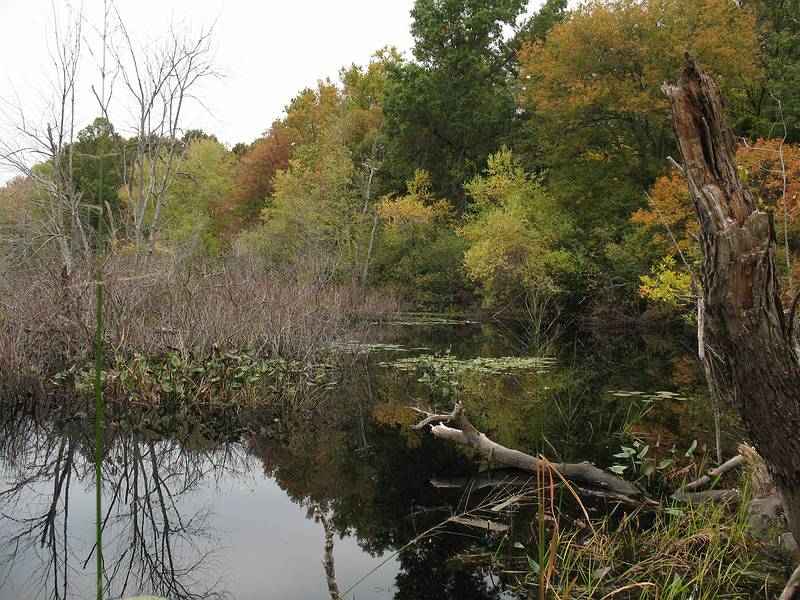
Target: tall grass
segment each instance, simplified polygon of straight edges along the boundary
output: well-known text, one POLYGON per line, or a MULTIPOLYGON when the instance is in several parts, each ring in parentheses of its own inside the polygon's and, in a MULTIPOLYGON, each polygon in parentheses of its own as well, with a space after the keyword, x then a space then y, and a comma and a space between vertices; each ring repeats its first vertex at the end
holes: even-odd
MULTIPOLYGON (((746 489, 741 502, 673 506, 657 512, 636 511, 618 514, 614 511, 600 518, 573 518, 559 511, 555 487, 560 483, 551 472, 537 473, 535 495, 537 514, 533 529, 535 536, 524 543, 525 555, 516 557, 503 567, 507 572, 516 573, 518 584, 529 596, 544 598, 642 598, 710 600, 720 598, 769 598, 781 589, 785 576, 761 558, 753 542, 748 538, 746 508, 748 493, 746 489)), ((578 499, 584 517, 589 516, 578 499)))

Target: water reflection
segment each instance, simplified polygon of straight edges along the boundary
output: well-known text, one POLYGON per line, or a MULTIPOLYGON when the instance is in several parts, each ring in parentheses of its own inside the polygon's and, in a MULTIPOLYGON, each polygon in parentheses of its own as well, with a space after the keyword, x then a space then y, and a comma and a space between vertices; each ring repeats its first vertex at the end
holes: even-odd
MULTIPOLYGON (((217 438, 228 442, 109 428, 103 469, 104 491, 105 586, 107 598, 148 592, 172 598, 336 598, 381 561, 465 506, 479 502, 510 474, 484 471, 487 466, 466 451, 407 428, 416 417, 406 407, 418 401, 450 410, 449 401, 418 381, 418 373, 380 367, 392 354, 379 352, 356 361, 351 371, 309 418, 293 424, 286 436, 271 433, 271 420, 255 420, 217 438)), ((711 440, 711 418, 703 402, 666 397, 650 404, 645 415, 639 396, 615 395, 608 390, 680 389, 687 398, 702 388, 686 381, 687 369, 680 350, 668 345, 630 347, 619 354, 575 343, 555 348, 557 366, 539 371, 461 374, 459 391, 476 426, 502 444, 567 460, 591 459, 603 466, 618 449, 618 432, 628 426, 666 447, 694 437, 711 440)), ((21 407, 5 407, 0 416, 0 598, 89 598, 93 580, 93 428, 86 418, 64 409, 43 417, 21 407)), ((507 598, 507 583, 496 578, 485 561, 469 559, 496 547, 497 540, 478 531, 451 528, 409 545, 355 590, 357 598, 507 598)), ((474 325, 407 328, 395 340, 418 353, 434 353, 448 349, 458 357, 526 355, 524 344, 505 329, 474 325)))
MULTIPOLYGON (((222 549, 220 536, 211 525, 211 509, 205 505, 187 507, 182 498, 224 478, 244 476, 249 468, 243 451, 231 445, 211 451, 193 450, 169 440, 156 440, 122 435, 108 441, 108 450, 102 471, 104 490, 105 596, 118 597, 143 590, 176 599, 217 598, 225 596, 217 560, 222 549)), ((87 564, 91 570, 95 548, 86 500, 94 484, 93 449, 86 432, 76 427, 57 432, 53 424, 39 425, 33 420, 13 414, 3 420, 3 442, 0 447, 4 467, 0 508, 4 554, 1 558, 13 596, 44 598, 68 598, 85 592, 87 564)))

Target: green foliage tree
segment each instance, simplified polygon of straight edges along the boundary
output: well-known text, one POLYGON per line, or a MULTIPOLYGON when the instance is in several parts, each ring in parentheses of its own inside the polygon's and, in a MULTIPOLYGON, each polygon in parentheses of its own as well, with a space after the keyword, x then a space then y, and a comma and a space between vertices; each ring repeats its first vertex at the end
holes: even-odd
POLYGON ((191 139, 181 168, 168 192, 164 211, 165 236, 169 242, 201 249, 211 255, 218 254, 222 248, 221 222, 215 218, 236 185, 234 177, 238 162, 234 154, 228 150, 212 136, 198 136, 191 139))
POLYGON ((576 234, 571 220, 546 193, 539 179, 531 176, 523 169, 510 151, 504 148, 489 157, 485 174, 477 176, 465 187, 473 200, 463 228, 463 235, 469 245, 464 257, 465 272, 482 290, 485 302, 493 304, 503 301, 519 301, 519 296, 529 291, 552 293, 557 291, 561 283, 578 269, 580 261, 576 255, 568 249, 576 234))
POLYGON ((515 118, 515 105, 512 91, 515 57, 505 42, 503 28, 513 25, 526 4, 521 0, 418 0, 412 10, 415 62, 390 67, 383 108, 389 133, 397 142, 398 148, 390 166, 396 181, 407 180, 418 167, 430 172, 433 188, 437 194, 451 197, 459 209, 463 209, 466 199, 462 185, 471 178, 512 128, 515 118))
POLYGON ((461 266, 466 245, 454 228, 454 210, 449 201, 437 198, 433 192, 429 173, 419 169, 413 178, 407 182, 407 194, 400 196, 388 195, 380 200, 379 213, 382 227, 380 244, 376 259, 374 282, 380 285, 394 287, 420 305, 436 307, 450 303, 452 295, 465 284, 461 266))
POLYGON ((124 163, 123 159, 124 141, 108 120, 103 117, 98 117, 89 125, 80 131, 72 149, 72 157, 73 181, 77 192, 81 194, 83 202, 94 207, 92 222, 96 228, 100 212, 97 207, 102 200, 112 211, 112 218, 119 216, 120 208, 118 192, 124 181, 124 163))
POLYGON ((753 8, 757 14, 763 40, 763 57, 765 78, 747 90, 751 111, 740 121, 739 128, 752 137, 765 137, 771 135, 783 135, 782 120, 786 127, 787 141, 796 143, 800 141, 800 67, 800 0, 748 0, 744 3, 753 8))

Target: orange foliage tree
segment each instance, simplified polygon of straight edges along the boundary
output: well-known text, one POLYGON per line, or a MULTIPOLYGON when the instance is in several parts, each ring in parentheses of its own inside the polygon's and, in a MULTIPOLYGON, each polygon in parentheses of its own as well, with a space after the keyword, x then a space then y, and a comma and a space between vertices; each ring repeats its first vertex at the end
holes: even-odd
MULTIPOLYGON (((699 249, 696 242, 698 227, 684 175, 680 170, 674 169, 670 174, 657 180, 650 194, 650 205, 636 212, 631 220, 646 229, 650 240, 657 252, 666 257, 653 267, 651 273, 642 277, 641 295, 650 299, 671 301, 691 295, 690 282, 699 260, 699 249)), ((794 293, 789 282, 800 281, 800 214, 797 209, 800 198, 800 145, 782 144, 780 139, 760 139, 752 143, 745 141, 738 150, 736 158, 741 177, 749 187, 761 207, 774 213, 776 232, 779 244, 784 246, 787 252, 788 262, 784 260, 784 288, 788 294, 794 293)))

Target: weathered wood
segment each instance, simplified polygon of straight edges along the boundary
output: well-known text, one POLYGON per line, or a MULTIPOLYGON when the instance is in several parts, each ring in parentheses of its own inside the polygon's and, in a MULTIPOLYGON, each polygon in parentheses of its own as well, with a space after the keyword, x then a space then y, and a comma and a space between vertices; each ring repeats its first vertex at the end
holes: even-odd
POLYGON ((706 474, 697 479, 686 484, 678 491, 683 492, 693 492, 703 488, 710 484, 714 478, 720 477, 732 470, 742 465, 745 461, 745 457, 741 454, 738 454, 719 466, 711 470, 706 474))
POLYGON ((727 399, 738 409, 752 441, 766 462, 781 496, 791 530, 800 539, 800 369, 792 349, 779 292, 774 252, 775 238, 771 214, 760 210, 752 195, 740 180, 735 159, 736 143, 725 119, 722 99, 715 81, 687 54, 685 67, 677 85, 664 85, 662 89, 670 101, 673 125, 682 155, 690 192, 701 228, 700 238, 703 260, 701 281, 704 303, 703 336, 712 370, 712 385, 720 398, 727 399))
POLYGON ((505 465, 531 473, 550 466, 557 470, 565 479, 579 481, 628 498, 641 497, 640 490, 627 481, 601 469, 586 461, 578 463, 553 463, 545 461, 520 451, 508 448, 493 441, 474 427, 467 418, 461 405, 457 404, 451 414, 430 414, 419 411, 427 415, 415 428, 420 428, 435 422, 440 423, 431 427, 431 431, 436 437, 475 448, 489 459, 505 465), (458 429, 441 424, 444 422, 454 423, 458 429))

